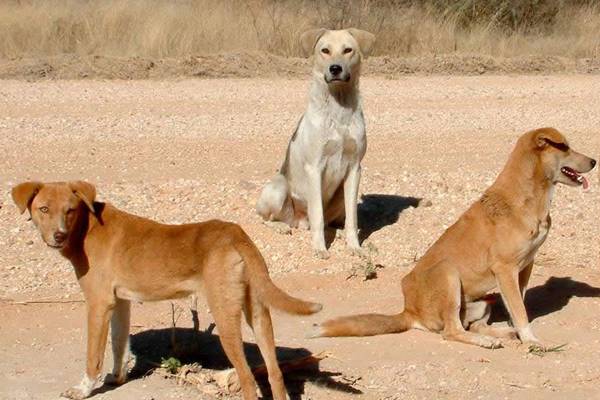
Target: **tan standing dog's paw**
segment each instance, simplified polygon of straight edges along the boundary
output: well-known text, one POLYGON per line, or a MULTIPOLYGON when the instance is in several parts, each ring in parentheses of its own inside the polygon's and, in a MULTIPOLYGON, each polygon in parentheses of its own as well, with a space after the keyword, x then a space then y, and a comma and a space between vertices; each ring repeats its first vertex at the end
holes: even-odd
POLYGON ((120 376, 115 375, 111 373, 110 373, 105 376, 104 382, 106 385, 113 386, 119 386, 125 383, 127 378, 127 377, 124 373, 120 376))
POLYGON ((85 394, 80 388, 76 387, 72 387, 66 390, 67 391, 62 392, 60 396, 66 398, 74 400, 81 400, 86 398, 90 395, 89 394, 85 394))

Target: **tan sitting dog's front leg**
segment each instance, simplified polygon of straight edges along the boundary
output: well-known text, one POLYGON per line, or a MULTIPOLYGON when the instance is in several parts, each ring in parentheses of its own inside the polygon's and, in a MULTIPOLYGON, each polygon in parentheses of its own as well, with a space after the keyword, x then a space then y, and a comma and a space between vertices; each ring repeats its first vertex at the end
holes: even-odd
POLYGON ((112 312, 112 305, 98 302, 92 303, 88 302, 87 313, 87 363, 86 372, 80 384, 70 388, 61 394, 62 397, 76 400, 80 400, 88 397, 94 388, 98 380, 102 370, 105 348, 107 339, 109 322, 112 312))
POLYGON ((519 283, 518 271, 511 267, 504 270, 496 272, 496 279, 504 302, 509 312, 512 321, 520 340, 524 343, 532 344, 543 347, 538 339, 533 333, 530 326, 519 283))

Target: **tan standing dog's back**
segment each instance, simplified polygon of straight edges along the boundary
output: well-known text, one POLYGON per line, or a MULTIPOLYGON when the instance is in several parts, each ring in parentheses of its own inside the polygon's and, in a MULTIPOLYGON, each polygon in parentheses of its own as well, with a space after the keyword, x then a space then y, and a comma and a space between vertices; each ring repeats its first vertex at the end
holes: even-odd
POLYGON ((276 357, 272 325, 269 308, 273 307, 294 314, 311 314, 319 311, 322 306, 291 297, 275 286, 269 277, 267 267, 259 251, 243 230, 236 224, 213 220, 208 222, 182 225, 165 225, 121 211, 109 204, 95 202, 96 190, 90 183, 79 182, 55 183, 26 182, 12 189, 13 198, 21 212, 29 211, 45 242, 71 261, 87 303, 88 326, 87 369, 81 384, 68 390, 62 395, 74 399, 81 399, 89 396, 100 376, 110 320, 114 362, 113 372, 107 381, 120 384, 126 380, 125 357, 129 332, 130 301, 153 301, 189 296, 203 289, 219 332, 222 345, 239 376, 244 400, 256 399, 256 383, 244 356, 240 322, 242 312, 254 331, 258 346, 265 361, 274 398, 284 400, 286 393, 276 357))

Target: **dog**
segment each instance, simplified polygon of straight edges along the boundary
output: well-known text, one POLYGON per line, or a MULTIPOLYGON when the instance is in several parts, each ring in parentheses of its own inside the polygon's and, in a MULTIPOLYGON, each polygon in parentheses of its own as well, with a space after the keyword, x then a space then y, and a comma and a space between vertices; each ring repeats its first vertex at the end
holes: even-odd
POLYGON ((395 315, 369 314, 343 317, 327 321, 314 327, 311 337, 364 336, 401 332, 412 328, 440 332, 445 339, 490 348, 501 347, 501 339, 518 339, 530 345, 544 347, 531 330, 523 299, 532 270, 536 252, 545 240, 551 225, 550 208, 555 185, 559 183, 587 188, 589 183, 582 174, 593 170, 596 161, 571 149, 565 137, 554 128, 543 128, 528 132, 520 137, 506 165, 494 183, 432 246, 418 262, 412 271, 401 280, 405 304, 403 312, 395 315), (499 288, 504 302, 509 312, 513 327, 499 328, 488 325, 491 307, 484 296, 495 287, 499 288))
POLYGON ((366 151, 365 123, 359 93, 359 78, 362 58, 368 56, 374 44, 375 36, 365 31, 351 28, 346 30, 333 30, 317 29, 306 32, 301 36, 301 45, 306 55, 314 54, 314 64, 308 106, 289 142, 285 159, 278 173, 264 188, 257 203, 257 212, 265 221, 278 221, 293 227, 310 228, 313 248, 317 256, 324 259, 329 257, 325 242, 324 229, 329 224, 344 224, 347 245, 355 252, 360 252, 357 229, 357 200, 361 169, 360 163, 366 151))
POLYGON ((24 182, 13 188, 12 197, 21 213, 28 210, 45 243, 58 251, 72 263, 87 304, 87 369, 80 384, 61 394, 70 399, 82 399, 90 396, 101 372, 110 321, 114 366, 112 374, 108 375, 105 383, 123 384, 127 374, 124 361, 128 346, 131 301, 154 301, 186 297, 203 290, 218 329, 223 348, 239 377, 244 400, 257 399, 255 381, 244 355, 240 321, 242 312, 254 332, 256 341, 266 365, 273 396, 277 400, 286 400, 286 391, 276 357, 273 331, 269 307, 293 314, 306 315, 321 311, 321 305, 293 298, 274 285, 270 279, 264 259, 247 234, 236 224, 215 220, 200 223, 180 225, 165 225, 121 211, 109 204, 95 201, 96 189, 92 184, 82 181, 56 183, 24 182))

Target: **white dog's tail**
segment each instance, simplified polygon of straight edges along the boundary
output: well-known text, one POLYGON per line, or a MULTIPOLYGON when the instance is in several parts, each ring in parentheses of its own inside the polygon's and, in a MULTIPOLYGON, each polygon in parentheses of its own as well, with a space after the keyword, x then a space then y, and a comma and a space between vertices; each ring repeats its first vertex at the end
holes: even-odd
POLYGON ((319 312, 322 308, 321 304, 309 302, 293 297, 289 295, 279 288, 271 281, 266 264, 260 252, 252 242, 248 236, 244 233, 247 240, 237 242, 234 246, 243 258, 246 265, 246 277, 250 282, 251 290, 255 291, 260 299, 267 305, 292 314, 303 315, 307 315, 319 312))
POLYGON ((288 196, 288 185, 286 177, 279 173, 270 181, 266 185, 262 191, 256 206, 257 212, 263 219, 269 221, 278 220, 281 215, 288 196))

